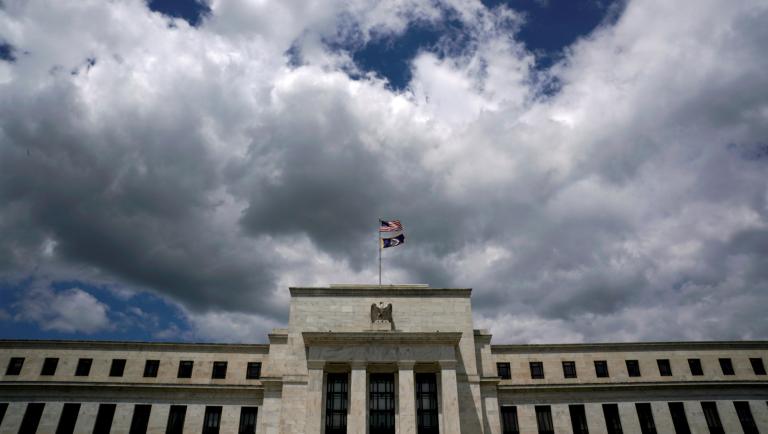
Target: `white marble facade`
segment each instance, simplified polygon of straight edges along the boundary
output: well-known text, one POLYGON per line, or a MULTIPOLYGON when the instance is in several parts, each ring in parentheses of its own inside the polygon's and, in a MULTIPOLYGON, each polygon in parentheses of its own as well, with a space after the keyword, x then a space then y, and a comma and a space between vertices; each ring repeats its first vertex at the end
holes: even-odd
POLYGON ((60 432, 64 404, 79 404, 76 422, 68 432, 91 433, 103 405, 115 404, 110 432, 201 432, 279 434, 374 434, 378 432, 459 434, 544 433, 574 433, 573 413, 583 412, 589 433, 611 433, 610 412, 613 408, 624 433, 643 433, 639 404, 648 406, 657 433, 677 433, 681 410, 690 433, 710 433, 705 408, 714 408, 725 433, 768 432, 768 378, 759 368, 768 359, 768 341, 528 345, 493 345, 488 331, 473 329, 470 289, 403 285, 394 286, 334 285, 319 288, 292 288, 288 328, 272 330, 265 345, 59 341, 0 341, 0 434, 21 432, 34 425, 37 433, 60 432), (371 304, 392 305, 392 322, 371 321, 371 304), (327 408, 343 397, 343 407, 334 411, 345 416, 341 431, 333 431, 327 408), (172 412, 184 408, 184 417, 179 431, 168 430, 172 412), (79 359, 93 359, 88 375, 74 375, 79 359), (40 375, 45 358, 58 360, 54 375, 40 375), (190 378, 178 378, 180 361, 193 361, 190 378), (240 422, 246 411, 257 411, 255 430, 240 422), (214 363, 227 362, 224 378, 212 378, 214 363), (115 359, 127 361, 120 376, 109 374, 115 359), (343 385, 341 395, 330 395, 329 378, 343 385), (137 417, 137 406, 152 406, 147 421, 137 417), (159 361, 156 376, 146 376, 147 361, 159 361), (211 412, 217 412, 215 429, 203 430, 211 412), (605 362, 608 376, 598 376, 594 362, 605 362), (434 399, 435 413, 424 410, 419 403, 434 399), (420 422, 434 416, 436 427, 431 431, 420 422), (626 361, 637 361, 639 375, 632 375, 626 361), (45 404, 38 419, 29 404, 45 404), (542 378, 532 378, 532 364, 541 367, 542 378), (695 375, 690 359, 698 360, 702 375, 695 375), (567 375, 563 363, 573 366, 575 376, 567 375), (392 429, 370 427, 375 419, 392 429), (245 375, 255 365, 261 368, 257 375, 245 375), (387 390, 383 397, 373 394, 379 386, 387 390), (387 410, 371 408, 381 399, 387 410))

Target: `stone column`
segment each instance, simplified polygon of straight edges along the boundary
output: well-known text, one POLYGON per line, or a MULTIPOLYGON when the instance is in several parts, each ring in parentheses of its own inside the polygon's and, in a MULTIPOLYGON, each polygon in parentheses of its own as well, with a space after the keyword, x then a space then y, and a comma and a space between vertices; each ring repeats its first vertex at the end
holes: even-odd
POLYGON ((262 377, 262 383, 264 386, 264 393, 263 402, 258 412, 256 434, 279 434, 280 417, 281 411, 282 387, 282 380, 275 378, 268 378, 262 377))
POLYGON ((351 369, 349 393, 349 410, 347 424, 347 433, 361 433, 363 434, 367 432, 367 398, 366 393, 367 389, 366 366, 366 362, 354 361, 351 364, 351 369))
POLYGON ((306 397, 306 421, 305 428, 307 434, 321 434, 323 427, 323 410, 322 406, 323 400, 323 373, 325 361, 307 361, 308 375, 308 381, 306 397))
POLYGON ((415 392, 414 373, 413 369, 415 361, 398 361, 398 421, 397 434, 416 434, 416 411, 415 392))
POLYGON ((440 361, 441 375, 441 389, 442 397, 441 401, 443 421, 444 426, 442 428, 441 433, 446 434, 460 434, 460 424, 456 367, 457 363, 454 359, 449 361, 440 361))

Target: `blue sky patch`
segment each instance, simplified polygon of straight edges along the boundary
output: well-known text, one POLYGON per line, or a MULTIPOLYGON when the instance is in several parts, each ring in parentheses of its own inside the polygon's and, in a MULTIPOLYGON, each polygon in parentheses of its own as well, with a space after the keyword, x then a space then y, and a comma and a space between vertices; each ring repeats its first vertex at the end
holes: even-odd
POLYGON ((181 18, 187 21, 190 25, 195 26, 199 25, 204 17, 211 12, 210 8, 201 0, 149 0, 148 5, 151 10, 176 18, 181 18))

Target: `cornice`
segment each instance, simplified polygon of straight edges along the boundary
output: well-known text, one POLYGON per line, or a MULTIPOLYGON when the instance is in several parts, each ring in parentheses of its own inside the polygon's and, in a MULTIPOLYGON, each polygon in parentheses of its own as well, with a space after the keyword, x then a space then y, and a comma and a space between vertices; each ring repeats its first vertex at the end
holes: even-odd
POLYGON ((432 288, 422 285, 335 285, 327 287, 289 287, 291 297, 322 297, 333 296, 356 297, 371 297, 375 296, 390 297, 445 297, 468 298, 471 296, 471 288, 432 288))
POLYGON ((454 346, 458 345, 463 332, 408 332, 386 331, 371 331, 369 332, 303 332, 302 334, 305 344, 310 345, 347 345, 392 344, 396 345, 405 344, 436 345, 450 345, 454 346))
POLYGON ((768 381, 691 381, 689 382, 665 382, 609 383, 553 384, 531 385, 512 385, 498 384, 498 390, 519 393, 532 392, 570 392, 603 391, 644 390, 692 389, 713 388, 717 389, 736 388, 756 388, 765 389, 768 385, 768 381))
POLYGON ((0 348, 27 349, 98 350, 107 350, 122 351, 126 350, 145 351, 207 352, 228 353, 260 353, 267 354, 270 346, 266 344, 236 344, 214 343, 185 343, 163 342, 113 341, 53 340, 0 340, 0 348))
POLYGON ((768 350, 768 341, 684 341, 682 342, 645 342, 623 343, 586 343, 564 344, 527 344, 491 345, 492 354, 517 354, 575 352, 614 352, 637 351, 711 350, 757 349, 768 350))
POLYGON ((111 389, 134 389, 149 390, 153 389, 166 390, 195 391, 202 390, 208 391, 259 390, 264 390, 264 385, 260 382, 255 382, 255 384, 191 384, 169 383, 130 383, 108 382, 86 382, 64 381, 0 381, 0 389, 8 388, 13 389, 33 388, 38 389, 64 388, 111 389))

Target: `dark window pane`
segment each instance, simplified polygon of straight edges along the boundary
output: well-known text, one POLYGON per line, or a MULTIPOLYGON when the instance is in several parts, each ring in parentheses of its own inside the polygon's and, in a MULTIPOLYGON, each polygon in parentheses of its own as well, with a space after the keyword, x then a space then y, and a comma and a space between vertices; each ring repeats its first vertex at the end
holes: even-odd
POLYGON ((658 359, 657 362, 659 370, 660 376, 671 376, 672 372, 670 362, 668 359, 658 359))
POLYGON ((640 371, 639 362, 636 360, 626 360, 626 365, 629 377, 640 377, 641 375, 640 371))
POLYGON ((18 434, 35 434, 39 424, 45 404, 41 403, 29 403, 26 408, 18 434))
POLYGON ((763 362, 762 358, 750 358, 750 362, 752 366, 755 375, 766 375, 766 371, 763 362))
POLYGON ((703 375, 703 371, 700 359, 688 359, 689 367, 690 367, 691 375, 695 376, 699 376, 703 375))
POLYGON ((729 358, 720 358, 719 361, 722 371, 724 375, 735 375, 731 359, 729 358))
POLYGON ((42 367, 40 375, 43 376, 51 376, 55 374, 59 360, 59 358, 45 358, 42 367))
POLYGON ((642 434, 657 434, 651 406, 650 403, 636 403, 635 405, 642 434))
POLYGON ((123 376, 126 363, 126 359, 113 359, 111 364, 109 376, 112 377, 121 377, 123 376))
POLYGON ((134 406, 134 411, 131 423, 129 434, 146 434, 150 415, 151 411, 151 405, 142 405, 138 404, 134 406))
POLYGON ((93 359, 89 358, 80 358, 76 367, 75 376, 87 376, 89 375, 93 359))
POLYGON ((502 406, 501 409, 501 413, 503 434, 519 434, 519 428, 517 414, 517 410, 515 406, 502 406))
MULTIPOLYGON (((239 429, 238 434, 255 434, 256 425, 258 408, 256 407, 242 407, 241 411, 239 429)), ((327 430, 326 433, 330 434, 327 430)))
POLYGON ((607 361, 594 361, 596 377, 601 378, 605 377, 609 377, 609 373, 608 368, 607 361))
POLYGON ((170 409, 166 431, 166 434, 182 434, 185 420, 186 406, 180 405, 172 405, 170 409))
POLYGON ((701 405, 710 434, 725 434, 723 426, 719 417, 719 414, 715 402, 702 402, 701 405))
POLYGON ((100 404, 98 410, 94 426, 93 434, 109 434, 111 429, 113 419, 116 407, 116 404, 100 404))
POLYGON ((589 433, 585 411, 584 405, 569 405, 569 411, 571 419, 573 434, 587 434, 589 433))
POLYGON ((668 404, 673 422, 676 434, 691 434, 686 415, 684 409, 683 403, 679 402, 670 402, 668 404))
POLYGON ((193 369, 193 361, 180 361, 179 364, 178 373, 177 378, 191 378, 193 369))
POLYGON ((607 429, 608 434, 622 434, 623 432, 617 404, 603 404, 602 406, 607 429))
POLYGON ((1 426, 6 412, 9 404, 7 403, 0 403, 0 426, 1 426))
POLYGON ((541 362, 530 362, 530 366, 531 376, 532 379, 544 379, 544 374, 543 363, 541 362))
POLYGON ((497 370, 498 376, 502 379, 511 379, 511 372, 510 363, 497 363, 497 370))
POLYGON ((20 375, 20 373, 24 363, 24 357, 12 357, 9 361, 6 371, 6 375, 20 375))
POLYGON ((213 363, 212 374, 212 379, 222 379, 226 378, 227 366, 227 361, 218 361, 213 363))
POLYGON ((143 377, 157 377, 159 369, 159 360, 146 360, 145 365, 143 377))
POLYGON ((744 432, 744 434, 760 434, 754 420, 750 407, 748 402, 744 401, 738 401, 733 403, 734 404, 738 417, 744 432))
POLYGON ((81 405, 78 403, 65 403, 57 426, 56 434, 73 434, 81 405))
POLYGON ((554 434, 554 427, 553 425, 550 406, 535 406, 536 417, 537 421, 538 433, 541 434, 554 434))
POLYGON ((261 362, 248 362, 248 368, 244 377, 250 380, 258 378, 261 378, 261 362))
POLYGON ((434 373, 424 373, 415 375, 416 389, 417 411, 417 420, 418 434, 439 434, 436 376, 434 373))
POLYGON ((575 363, 574 361, 562 361, 564 378, 577 378, 576 368, 575 363))
POLYGON ((394 376, 391 374, 370 374, 369 379, 369 434, 395 434, 395 411, 394 376))
POLYGON ((205 410, 203 429, 203 434, 218 434, 221 421, 222 406, 207 406, 205 410))
POLYGON ((328 373, 326 380, 326 409, 325 434, 342 434, 346 433, 348 398, 348 373, 328 373))

